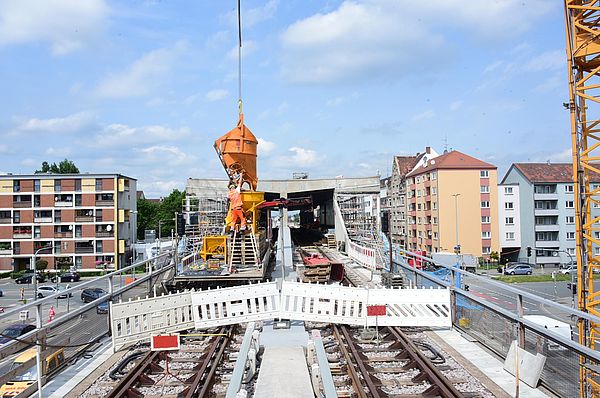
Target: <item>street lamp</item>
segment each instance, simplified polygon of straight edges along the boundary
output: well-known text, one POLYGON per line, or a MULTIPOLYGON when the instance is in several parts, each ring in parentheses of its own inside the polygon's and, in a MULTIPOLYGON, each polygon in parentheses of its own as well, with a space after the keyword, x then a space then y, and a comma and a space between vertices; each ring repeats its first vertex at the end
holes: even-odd
POLYGON ((573 309, 575 305, 574 295, 575 297, 575 282, 574 277, 576 272, 573 268, 574 263, 572 254, 570 253, 566 250, 554 249, 549 249, 556 253, 556 254, 560 253, 564 253, 568 255, 570 259, 570 264, 569 264, 571 268, 570 272, 571 278, 572 305, 573 309))
MULTIPOLYGON (((38 337, 36 340, 36 356, 37 378, 38 397, 42 398, 42 376, 41 353, 41 343, 38 337)), ((34 300, 37 300, 37 274, 36 257, 40 251, 53 248, 51 245, 42 247, 35 251, 32 257, 32 267, 34 272, 32 278, 34 282, 34 300)), ((41 309, 41 305, 37 304, 36 307, 36 328, 39 329, 42 327, 41 309)))
POLYGON ((134 216, 133 219, 133 225, 135 225, 135 228, 132 227, 132 223, 130 221, 130 226, 133 245, 132 244, 133 250, 133 257, 132 264, 136 262, 137 260, 137 255, 135 245, 137 241, 137 217, 138 211, 130 210, 129 209, 129 213, 134 216))

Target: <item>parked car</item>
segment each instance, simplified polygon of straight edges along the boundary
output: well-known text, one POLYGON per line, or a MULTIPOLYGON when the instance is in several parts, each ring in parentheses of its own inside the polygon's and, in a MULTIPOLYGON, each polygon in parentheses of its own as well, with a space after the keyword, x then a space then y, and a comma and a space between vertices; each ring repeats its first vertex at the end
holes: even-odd
MULTIPOLYGON (((43 286, 39 286, 37 290, 37 294, 38 298, 42 298, 65 290, 65 288, 61 286, 57 287, 55 286, 45 285, 43 286)), ((65 293, 60 295, 59 294, 58 298, 67 298, 67 293, 65 293)), ((68 293, 68 297, 72 297, 72 293, 68 293)))
MULTIPOLYGON (((15 279, 15 283, 19 284, 23 284, 28 283, 26 284, 32 283, 33 277, 33 273, 27 273, 18 278, 15 279)), ((44 282, 45 278, 40 274, 36 274, 36 278, 38 282, 44 282)))
POLYGON ((572 265, 570 265, 566 267, 561 269, 560 270, 559 272, 564 275, 569 274, 570 274, 573 272, 577 272, 577 267, 572 265))
POLYGON ((1 332, 2 336, 0 336, 0 344, 5 344, 9 342, 13 338, 17 338, 24 335, 29 332, 36 329, 35 325, 19 323, 8 326, 1 332))
POLYGON ((88 303, 93 301, 108 293, 104 289, 98 288, 85 288, 87 289, 83 289, 81 295, 81 299, 84 303, 88 303))
POLYGON ((56 283, 59 277, 61 282, 78 282, 81 278, 79 273, 77 272, 64 272, 60 274, 59 273, 58 278, 55 274, 51 279, 52 283, 56 283))
POLYGON ((507 275, 531 275, 533 271, 532 265, 520 263, 516 263, 514 264, 509 264, 504 270, 504 274, 507 275))
POLYGON ((101 303, 96 307, 97 313, 98 314, 108 314, 109 310, 109 302, 107 301, 105 301, 101 303))

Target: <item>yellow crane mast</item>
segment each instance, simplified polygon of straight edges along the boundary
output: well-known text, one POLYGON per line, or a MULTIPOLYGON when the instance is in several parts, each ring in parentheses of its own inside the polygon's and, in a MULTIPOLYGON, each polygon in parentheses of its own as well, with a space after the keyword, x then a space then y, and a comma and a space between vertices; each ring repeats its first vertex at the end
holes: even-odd
MULTIPOLYGON (((593 251, 594 244, 600 246, 600 240, 594 236, 594 231, 600 231, 600 217, 593 218, 591 211, 594 204, 600 205, 600 188, 594 188, 592 183, 600 174, 600 7, 600 0, 565 0, 566 44, 568 64, 570 97, 567 106, 570 111, 576 224, 578 295, 579 309, 600 317, 600 292, 594 287, 593 270, 600 271, 600 256, 593 251)), ((594 372, 582 357, 580 367, 580 397, 586 397, 590 392, 593 397, 600 396, 599 374, 594 372)), ((596 340, 600 338, 600 324, 580 320, 578 324, 579 342, 595 350, 596 340)))

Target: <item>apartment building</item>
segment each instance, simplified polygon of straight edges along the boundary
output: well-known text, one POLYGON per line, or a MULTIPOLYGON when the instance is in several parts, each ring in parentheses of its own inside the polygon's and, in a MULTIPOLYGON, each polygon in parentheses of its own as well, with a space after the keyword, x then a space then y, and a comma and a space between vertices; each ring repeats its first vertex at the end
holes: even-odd
MULTIPOLYGON (((500 205, 501 253, 501 261, 527 261, 534 264, 542 264, 546 266, 556 266, 569 263, 572 256, 575 262, 576 239, 574 191, 572 173, 572 163, 513 163, 499 186, 501 201, 500 205), (532 247, 532 256, 527 258, 527 247, 532 247)), ((593 205, 592 212, 594 217, 600 216, 599 206, 593 205)), ((600 254, 600 247, 594 246, 595 253, 600 254)), ((594 189, 600 187, 600 177, 594 187, 594 189)))
POLYGON ((430 147, 426 147, 424 153, 418 153, 414 156, 394 156, 391 176, 389 180, 388 199, 388 203, 390 211, 390 227, 393 243, 399 245, 403 248, 407 248, 407 236, 408 226, 407 222, 408 204, 406 193, 406 175, 416 168, 418 168, 425 161, 432 159, 440 155, 430 147))
POLYGON ((450 151, 431 159, 426 158, 406 176, 408 208, 408 237, 409 249, 430 252, 452 252, 458 241, 462 253, 486 257, 493 251, 499 251, 497 175, 497 170, 495 166, 457 151, 450 151))
POLYGON ((48 174, 14 175, 0 175, 0 270, 16 270, 29 268, 32 255, 40 249, 37 258, 47 260, 49 269, 72 265, 79 269, 114 268, 129 262, 131 244, 136 238, 136 180, 119 174, 48 174))

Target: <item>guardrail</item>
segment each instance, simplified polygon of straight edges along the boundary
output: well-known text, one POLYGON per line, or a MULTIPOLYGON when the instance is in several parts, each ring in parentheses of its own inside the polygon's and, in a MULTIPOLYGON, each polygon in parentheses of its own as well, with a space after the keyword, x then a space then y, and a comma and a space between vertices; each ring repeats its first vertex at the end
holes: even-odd
POLYGON ((400 259, 419 258, 447 270, 448 280, 441 279, 432 274, 409 266, 406 261, 394 260, 394 264, 402 268, 413 282, 423 285, 427 283, 450 288, 453 319, 453 325, 505 358, 511 341, 516 340, 521 348, 541 352, 548 357, 541 379, 544 384, 560 396, 577 396, 579 386, 577 381, 580 366, 593 368, 600 364, 600 352, 578 343, 526 318, 527 307, 535 306, 548 314, 549 318, 557 318, 561 313, 571 318, 572 322, 600 322, 600 317, 567 306, 484 276, 477 275, 458 268, 436 263, 433 259, 400 249, 400 259), (500 292, 505 299, 505 303, 493 303, 480 292, 474 292, 475 287, 469 290, 462 288, 467 282, 476 287, 477 282, 481 282, 481 286, 488 286, 500 292), (585 358, 581 365, 580 358, 585 358))
MULTIPOLYGON (((151 285, 153 280, 158 282, 157 278, 175 266, 171 259, 172 255, 169 251, 157 257, 145 260, 82 283, 70 288, 36 300, 0 314, 0 321, 13 317, 24 311, 34 310, 36 315, 36 329, 20 337, 16 340, 12 340, 0 347, 0 361, 28 347, 38 344, 43 346, 48 345, 45 341, 50 332, 81 316, 90 310, 95 309, 101 302, 110 301, 128 291, 146 282, 151 285), (87 287, 95 286, 100 280, 108 284, 108 292, 99 298, 53 320, 49 323, 42 323, 42 307, 56 302, 58 296, 75 292, 87 287), (115 288, 115 278, 132 275, 133 270, 143 266, 147 269, 145 273, 126 285, 115 288)), ((7 383, 13 375, 22 372, 28 364, 26 363, 14 368, 8 373, 0 376, 0 385, 7 383)), ((98 336, 90 336, 89 342, 90 344, 106 333, 109 323, 107 318, 107 328, 97 332, 98 336)))

